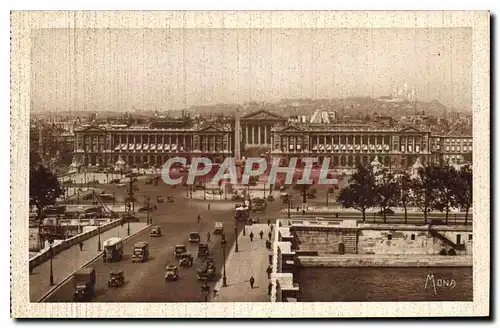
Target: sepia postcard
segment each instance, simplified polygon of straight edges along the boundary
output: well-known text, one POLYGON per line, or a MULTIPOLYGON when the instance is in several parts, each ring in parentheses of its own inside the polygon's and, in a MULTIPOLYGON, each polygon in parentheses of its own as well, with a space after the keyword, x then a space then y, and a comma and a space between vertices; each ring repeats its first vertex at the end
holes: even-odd
POLYGON ((490 316, 490 15, 488 11, 344 12, 322 11, 50 11, 13 11, 11 17, 11 316, 17 318, 288 318, 490 316))

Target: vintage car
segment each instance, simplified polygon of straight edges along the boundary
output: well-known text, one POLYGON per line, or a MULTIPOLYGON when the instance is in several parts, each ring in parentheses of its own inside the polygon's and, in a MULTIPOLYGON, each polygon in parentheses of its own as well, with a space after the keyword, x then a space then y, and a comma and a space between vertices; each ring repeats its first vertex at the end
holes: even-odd
POLYGON ((174 203, 174 201, 175 201, 173 196, 168 196, 167 199, 168 203, 174 203))
POLYGON ((214 227, 213 233, 216 234, 222 234, 223 232, 223 224, 220 222, 215 222, 214 227))
POLYGON ((146 205, 143 206, 138 209, 138 212, 148 212, 148 211, 152 212, 153 210, 154 209, 150 206, 146 205))
POLYGON ((159 203, 163 203, 165 200, 163 196, 157 196, 156 200, 158 204, 159 203))
POLYGON ((74 273, 74 287, 73 300, 77 302, 87 302, 91 300, 95 295, 96 274, 95 269, 91 268, 83 268, 74 273))
POLYGON ((150 230, 150 237, 160 237, 161 235, 161 228, 158 226, 152 226, 150 230))
POLYGON ((166 281, 174 281, 179 279, 178 267, 174 264, 169 264, 171 265, 167 265, 166 268, 165 276, 164 276, 166 281))
POLYGON ((176 245, 174 249, 174 255, 176 259, 180 259, 179 258, 182 254, 187 253, 187 249, 185 245, 179 244, 180 245, 176 245))
POLYGON ((258 217, 249 217, 246 222, 247 225, 258 224, 260 222, 258 217))
POLYGON ((120 287, 124 285, 124 275, 122 270, 116 270, 118 271, 114 271, 110 272, 108 283, 108 287, 120 287))
POLYGON ((205 257, 209 255, 209 251, 208 244, 202 243, 201 242, 198 246, 198 254, 197 252, 198 257, 205 257))
POLYGON ((189 235, 189 242, 192 243, 196 243, 200 242, 200 236, 199 232, 191 232, 189 235))
POLYGON ((189 253, 183 253, 185 254, 181 254, 179 258, 179 266, 187 267, 191 267, 193 264, 193 256, 189 253))

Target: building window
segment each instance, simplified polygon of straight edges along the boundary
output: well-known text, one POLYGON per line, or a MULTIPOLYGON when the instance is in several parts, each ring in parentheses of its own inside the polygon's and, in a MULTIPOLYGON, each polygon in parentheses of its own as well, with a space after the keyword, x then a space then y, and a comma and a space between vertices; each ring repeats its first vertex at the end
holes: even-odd
POLYGON ((387 236, 388 240, 392 240, 392 234, 389 233, 387 236))
POLYGON ((415 234, 411 234, 411 239, 412 241, 415 240, 415 234))
POLYGON ((468 240, 471 241, 472 241, 473 235, 471 234, 468 235, 468 240))

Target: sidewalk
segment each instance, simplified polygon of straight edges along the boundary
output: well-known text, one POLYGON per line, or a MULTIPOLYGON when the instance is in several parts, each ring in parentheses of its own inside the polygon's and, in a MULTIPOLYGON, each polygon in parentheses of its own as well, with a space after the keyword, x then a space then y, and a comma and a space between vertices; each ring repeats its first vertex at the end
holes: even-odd
POLYGON ((241 232, 238 238, 239 253, 234 252, 235 246, 231 250, 226 261, 226 265, 227 287, 222 287, 222 279, 218 281, 214 289, 218 291, 216 297, 211 300, 215 302, 269 302, 268 289, 269 280, 266 271, 269 263, 268 256, 271 252, 266 249, 265 245, 270 229, 266 224, 257 224, 246 227, 246 236, 243 236, 241 232), (255 280, 254 289, 250 288, 249 280, 252 275, 255 280), (252 230, 254 235, 253 242, 250 242, 249 234, 252 230), (265 233, 261 241, 259 233, 261 230, 265 233))
MULTIPOLYGON (((94 236, 84 242, 83 249, 84 250, 80 251, 79 245, 75 245, 54 256, 53 261, 53 272, 55 286, 69 275, 93 258, 98 255, 97 246, 98 240, 98 236, 94 236)), ((29 277, 29 285, 30 301, 35 302, 37 301, 52 288, 49 284, 50 278, 50 260, 48 260, 33 269, 33 273, 29 277)), ((100 237, 101 245, 106 240, 112 237, 118 237, 125 238, 128 236, 127 231, 127 224, 122 225, 101 233, 100 237)), ((130 224, 130 231, 132 235, 144 228, 148 224, 135 222, 130 224)))

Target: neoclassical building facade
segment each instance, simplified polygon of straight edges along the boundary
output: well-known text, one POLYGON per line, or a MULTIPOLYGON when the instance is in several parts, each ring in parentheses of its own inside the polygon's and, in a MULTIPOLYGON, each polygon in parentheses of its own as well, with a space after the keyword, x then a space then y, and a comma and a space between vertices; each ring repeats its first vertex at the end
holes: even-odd
POLYGON ((170 158, 178 156, 187 157, 188 163, 192 157, 209 157, 215 162, 221 162, 227 157, 232 155, 232 127, 208 125, 204 127, 170 128, 154 128, 149 125, 143 126, 94 126, 75 129, 75 142, 74 161, 85 166, 113 166, 120 158, 129 166, 152 166, 159 167, 170 158))

